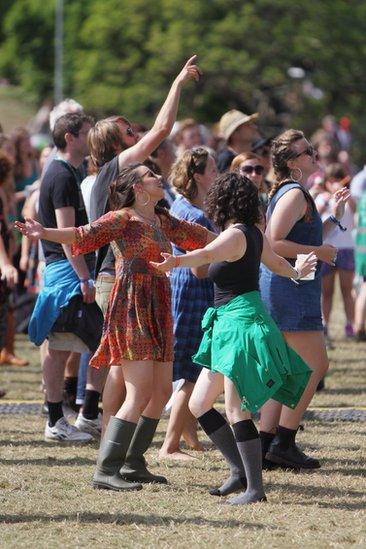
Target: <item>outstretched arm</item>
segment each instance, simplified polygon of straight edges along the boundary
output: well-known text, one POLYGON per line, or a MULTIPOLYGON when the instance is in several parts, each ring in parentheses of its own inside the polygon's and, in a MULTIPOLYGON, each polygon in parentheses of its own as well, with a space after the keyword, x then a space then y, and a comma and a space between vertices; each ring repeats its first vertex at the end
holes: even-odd
POLYGON ((61 229, 47 228, 44 227, 38 222, 33 219, 27 218, 24 223, 16 221, 14 225, 23 235, 31 239, 38 240, 40 239, 47 240, 58 243, 70 245, 74 243, 76 239, 75 227, 69 227, 61 229))
POLYGON ((159 113, 151 130, 144 135, 138 143, 119 154, 119 169, 128 164, 135 162, 143 162, 160 144, 165 138, 169 136, 176 119, 181 91, 186 82, 190 80, 194 80, 198 81, 202 73, 196 64, 197 56, 193 55, 186 63, 183 68, 174 81, 171 87, 167 97, 159 113))
POLYGON ((176 267, 184 267, 191 268, 198 267, 212 263, 223 261, 234 261, 243 256, 246 250, 246 239, 244 234, 239 229, 229 228, 224 231, 214 240, 201 249, 195 250, 184 255, 176 256, 166 253, 161 254, 164 259, 163 263, 149 262, 161 272, 167 272, 176 267))
POLYGON ((59 229, 44 228, 41 224, 31 219, 26 220, 26 223, 16 222, 15 225, 18 230, 30 238, 37 239, 48 240, 62 244, 72 245, 72 251, 73 255, 77 255, 89 253, 122 236, 123 232, 130 217, 128 210, 110 211, 92 223, 81 227, 70 227, 59 229))

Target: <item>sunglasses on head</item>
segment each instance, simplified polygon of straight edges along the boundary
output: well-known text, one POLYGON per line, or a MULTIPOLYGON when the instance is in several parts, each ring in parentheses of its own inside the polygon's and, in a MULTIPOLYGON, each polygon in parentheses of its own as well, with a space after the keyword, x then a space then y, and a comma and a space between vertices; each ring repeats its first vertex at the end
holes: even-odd
POLYGON ((246 174, 252 174, 254 173, 259 176, 260 175, 262 175, 264 171, 264 167, 261 165, 250 166, 248 165, 249 166, 244 166, 240 168, 240 172, 246 174))
POLYGON ((134 136, 134 132, 132 128, 130 127, 129 126, 126 130, 126 134, 131 137, 134 136))

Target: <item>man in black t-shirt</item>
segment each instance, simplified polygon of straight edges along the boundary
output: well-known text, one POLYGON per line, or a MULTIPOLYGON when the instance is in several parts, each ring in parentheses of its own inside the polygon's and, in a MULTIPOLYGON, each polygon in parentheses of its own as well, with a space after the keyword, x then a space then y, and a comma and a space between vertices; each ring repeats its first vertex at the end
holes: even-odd
MULTIPOLYGON (((88 153, 87 136, 93 123, 89 117, 81 113, 69 113, 59 118, 56 122, 53 132, 54 143, 57 148, 57 156, 50 164, 44 176, 40 190, 39 207, 39 219, 46 227, 59 228, 84 225, 88 222, 79 186, 80 182, 77 170, 88 153)), ((64 375, 65 365, 71 351, 81 353, 89 350, 75 334, 64 332, 60 333, 52 331, 48 334, 49 344, 43 364, 43 372, 49 415, 45 430, 45 440, 52 442, 85 442, 91 439, 91 435, 80 431, 68 423, 64 417, 62 407, 64 375)), ((67 260, 73 268, 68 270, 72 277, 80 280, 80 291, 86 304, 95 301, 95 289, 89 273, 93 266, 93 255, 87 256, 72 257, 70 247, 46 241, 42 241, 46 264, 46 276, 48 267, 49 273, 53 272, 67 260)), ((62 284, 62 274, 52 286, 56 294, 62 284)), ((34 322, 42 322, 42 318, 36 318, 34 322)))

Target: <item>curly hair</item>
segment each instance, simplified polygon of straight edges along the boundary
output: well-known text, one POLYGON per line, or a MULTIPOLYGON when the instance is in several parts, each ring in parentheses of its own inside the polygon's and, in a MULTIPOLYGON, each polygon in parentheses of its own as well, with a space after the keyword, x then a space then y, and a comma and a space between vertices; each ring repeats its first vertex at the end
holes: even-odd
POLYGON ((243 223, 250 226, 260 223, 261 219, 258 191, 253 183, 246 177, 236 172, 227 172, 217 178, 208 191, 205 203, 205 209, 208 217, 223 231, 227 222, 231 221, 239 223, 243 223))
POLYGON ((272 164, 277 180, 272 187, 268 196, 270 200, 281 185, 284 180, 290 178, 290 170, 287 164, 288 160, 290 160, 293 153, 292 146, 295 142, 305 138, 304 133, 299 130, 289 129, 281 134, 275 139, 272 141, 271 152, 272 164))
POLYGON ((179 193, 188 200, 192 200, 197 196, 198 192, 197 184, 194 177, 195 174, 204 174, 209 157, 209 152, 204 147, 197 147, 197 148, 186 150, 178 159, 174 164, 172 168, 169 180, 179 193))

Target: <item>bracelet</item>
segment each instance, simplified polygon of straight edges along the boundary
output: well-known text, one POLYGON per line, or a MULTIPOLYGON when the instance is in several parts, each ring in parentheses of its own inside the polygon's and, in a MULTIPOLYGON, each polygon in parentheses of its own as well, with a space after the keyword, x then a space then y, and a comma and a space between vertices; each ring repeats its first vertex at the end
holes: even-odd
POLYGON ((341 231, 344 232, 348 229, 342 225, 338 219, 334 216, 332 214, 329 218, 329 221, 333 223, 338 226, 341 231))
POLYGON ((87 283, 89 288, 93 288, 94 286, 94 280, 90 278, 86 279, 79 279, 80 284, 85 283, 87 283))
POLYGON ((175 268, 179 266, 181 263, 181 256, 174 256, 175 262, 174 268, 175 266, 175 268))

